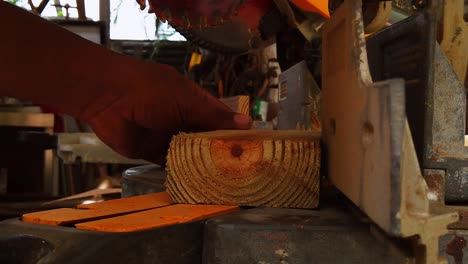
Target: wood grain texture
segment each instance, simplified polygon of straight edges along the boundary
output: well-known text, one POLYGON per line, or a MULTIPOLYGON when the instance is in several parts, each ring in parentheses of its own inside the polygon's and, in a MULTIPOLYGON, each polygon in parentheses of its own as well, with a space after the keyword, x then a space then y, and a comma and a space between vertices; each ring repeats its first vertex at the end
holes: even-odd
POLYGON ((226 213, 238 211, 240 207, 234 206, 201 205, 178 204, 169 206, 131 214, 100 220, 77 224, 75 225, 78 229, 99 231, 106 232, 131 232, 177 224, 193 221, 215 216, 226 213))
POLYGON ((79 205, 77 209, 71 208, 63 208, 26 214, 22 216, 22 220, 26 222, 51 225, 66 225, 108 217, 145 210, 171 205, 173 203, 167 193, 163 192, 162 193, 158 193, 119 199, 84 205, 79 205))
POLYGON ((443 3, 444 8, 443 29, 443 38, 440 46, 451 63, 455 72, 462 83, 465 81, 468 63, 468 26, 464 19, 465 5, 464 0, 444 0, 443 3))
POLYGON ((242 95, 244 96, 236 96, 230 97, 220 98, 220 102, 221 101, 229 107, 232 111, 246 115, 249 115, 250 111, 250 101, 249 96, 248 96, 242 95))
POLYGON ((174 137, 170 146, 167 165, 168 177, 166 184, 167 191, 174 201, 180 203, 191 203, 279 207, 302 208, 313 208, 318 205, 319 189, 320 154, 320 133, 301 131, 219 131, 189 134, 180 134, 174 137))

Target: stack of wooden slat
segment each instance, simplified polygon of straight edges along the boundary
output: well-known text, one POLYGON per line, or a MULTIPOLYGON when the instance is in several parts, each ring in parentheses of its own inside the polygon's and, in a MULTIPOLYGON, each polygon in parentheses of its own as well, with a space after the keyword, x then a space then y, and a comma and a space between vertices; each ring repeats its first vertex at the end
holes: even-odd
POLYGON ((76 208, 64 208, 32 213, 23 215, 22 220, 26 222, 41 224, 61 226, 74 226, 79 229, 109 232, 130 232, 183 223, 197 220, 230 212, 237 211, 239 208, 235 206, 193 205, 183 204, 174 204, 166 192, 158 193, 119 199, 84 205, 80 205, 76 208))

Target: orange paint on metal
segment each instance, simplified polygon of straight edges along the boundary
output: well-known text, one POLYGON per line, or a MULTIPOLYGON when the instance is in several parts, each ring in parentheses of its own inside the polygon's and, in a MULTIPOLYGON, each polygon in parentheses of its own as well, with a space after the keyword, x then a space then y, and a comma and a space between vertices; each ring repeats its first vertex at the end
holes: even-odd
POLYGON ((291 0, 292 3, 303 10, 309 12, 314 12, 318 13, 327 18, 331 17, 330 16, 328 8, 328 0, 291 0))

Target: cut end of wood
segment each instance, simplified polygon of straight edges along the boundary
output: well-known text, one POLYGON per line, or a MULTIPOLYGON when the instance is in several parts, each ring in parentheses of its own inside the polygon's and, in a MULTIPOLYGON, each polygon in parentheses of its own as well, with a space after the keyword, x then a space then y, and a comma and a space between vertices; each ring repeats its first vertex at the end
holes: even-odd
POLYGON ((318 207, 320 158, 320 133, 309 131, 241 131, 226 130, 221 131, 187 134, 183 133, 174 137, 170 146, 167 165, 168 177, 166 184, 167 191, 173 200, 178 203, 209 204, 303 208, 313 208, 318 207))

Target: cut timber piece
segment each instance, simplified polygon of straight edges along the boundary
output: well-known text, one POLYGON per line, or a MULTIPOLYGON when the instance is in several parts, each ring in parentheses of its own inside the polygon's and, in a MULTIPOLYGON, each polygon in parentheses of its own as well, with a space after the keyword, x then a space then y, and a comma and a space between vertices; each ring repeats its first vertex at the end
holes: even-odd
POLYGON ((77 224, 75 225, 79 229, 107 232, 131 232, 160 227, 193 221, 239 210, 239 207, 235 206, 200 205, 177 204, 175 205, 150 210, 112 218, 77 224))
POLYGON ((167 192, 175 202, 182 203, 222 204, 229 205, 304 208, 313 208, 318 205, 319 189, 320 149, 320 133, 309 131, 233 131, 228 130, 189 134, 180 134, 172 138, 169 151, 167 166, 168 177, 166 183, 167 192))
POLYGON ((250 109, 250 101, 249 96, 237 96, 221 98, 219 100, 228 106, 232 111, 246 115, 249 115, 250 109))
POLYGON ((145 195, 113 200, 91 204, 83 205, 78 206, 78 209, 68 208, 64 208, 45 211, 26 214, 22 216, 22 221, 33 223, 53 225, 67 225, 101 218, 129 213, 171 205, 173 203, 169 196, 164 192, 145 195))

